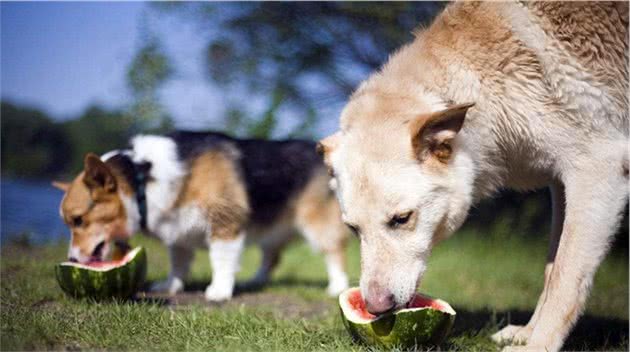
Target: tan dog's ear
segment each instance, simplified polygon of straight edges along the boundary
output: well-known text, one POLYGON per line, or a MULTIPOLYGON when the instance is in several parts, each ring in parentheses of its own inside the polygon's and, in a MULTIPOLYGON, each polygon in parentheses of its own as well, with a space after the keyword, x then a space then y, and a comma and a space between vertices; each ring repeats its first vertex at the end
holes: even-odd
POLYGON ((428 156, 432 156, 441 162, 445 163, 450 160, 452 153, 452 141, 461 129, 463 125, 467 111, 475 104, 473 103, 462 104, 454 105, 445 110, 433 113, 428 116, 422 116, 413 121, 410 126, 414 153, 421 161, 425 160, 428 156))
POLYGON ((56 181, 52 181, 52 186, 64 192, 67 192, 70 187, 70 183, 68 182, 56 181))
POLYGON ((116 180, 107 165, 106 166, 96 154, 88 153, 84 160, 84 169, 85 173, 83 181, 92 192, 101 189, 108 193, 116 191, 116 180))
POLYGON ((333 150, 337 148, 340 142, 341 136, 341 132, 339 131, 321 140, 317 145, 316 149, 318 154, 323 158, 324 162, 329 169, 329 173, 331 173, 332 167, 330 160, 330 155, 333 150))

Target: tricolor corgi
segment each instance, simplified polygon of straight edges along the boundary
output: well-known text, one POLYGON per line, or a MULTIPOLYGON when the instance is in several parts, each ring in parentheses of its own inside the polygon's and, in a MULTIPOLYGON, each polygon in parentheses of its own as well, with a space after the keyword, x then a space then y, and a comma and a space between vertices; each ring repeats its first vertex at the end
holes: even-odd
POLYGON ((166 135, 140 135, 133 138, 129 149, 111 151, 100 157, 90 153, 85 157, 84 170, 70 183, 53 183, 65 192, 61 205, 61 216, 72 231, 68 257, 80 263, 110 258, 115 243, 126 240, 139 231, 158 238, 168 247, 171 264, 170 273, 166 281, 154 285, 153 289, 173 294, 182 290, 196 248, 208 246, 213 280, 204 292, 208 301, 228 300, 232 297, 241 254, 247 240, 257 243, 263 251, 262 263, 251 283, 262 285, 269 279, 271 271, 278 262, 280 251, 296 231, 301 233, 313 247, 324 253, 329 279, 328 292, 334 296, 348 287, 348 280, 344 269, 347 232, 341 219, 338 204, 329 186, 329 176, 312 142, 299 140, 269 141, 254 139, 236 139, 220 133, 179 132, 166 135))

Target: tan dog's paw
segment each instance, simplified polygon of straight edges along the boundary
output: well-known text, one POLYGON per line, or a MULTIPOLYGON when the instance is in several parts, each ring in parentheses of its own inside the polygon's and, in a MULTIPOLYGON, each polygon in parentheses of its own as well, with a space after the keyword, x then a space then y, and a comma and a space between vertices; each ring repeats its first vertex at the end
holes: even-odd
POLYGON ((497 343, 506 343, 521 344, 525 344, 531 335, 532 329, 527 326, 517 325, 508 325, 496 333, 492 335, 491 339, 497 343))
POLYGON ((184 284, 182 280, 178 278, 170 278, 166 280, 156 283, 151 286, 150 291, 155 292, 165 292, 170 295, 174 295, 178 293, 183 291, 184 287, 184 284))

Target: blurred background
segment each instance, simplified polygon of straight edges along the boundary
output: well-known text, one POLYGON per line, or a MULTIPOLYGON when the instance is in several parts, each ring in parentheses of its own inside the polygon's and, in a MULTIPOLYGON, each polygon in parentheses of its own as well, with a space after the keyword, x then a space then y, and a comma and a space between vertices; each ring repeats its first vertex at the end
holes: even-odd
MULTIPOLYGON (((125 146, 129 137, 138 133, 158 133, 174 129, 219 130, 241 137, 283 138, 294 137, 318 139, 336 130, 340 110, 357 84, 381 65, 396 48, 412 39, 412 30, 429 22, 446 3, 421 2, 411 3, 311 2, 255 3, 18 3, 2 2, 1 7, 1 157, 2 241, 34 242, 65 241, 68 233, 59 219, 58 207, 62 194, 49 185, 52 179, 69 179, 81 169, 83 156, 88 152, 100 153, 125 146)), ((503 193, 475 208, 466 226, 489 237, 518 236, 545 238, 550 218, 549 194, 543 191, 527 194, 503 193)), ((613 250, 628 256, 627 214, 613 250)))

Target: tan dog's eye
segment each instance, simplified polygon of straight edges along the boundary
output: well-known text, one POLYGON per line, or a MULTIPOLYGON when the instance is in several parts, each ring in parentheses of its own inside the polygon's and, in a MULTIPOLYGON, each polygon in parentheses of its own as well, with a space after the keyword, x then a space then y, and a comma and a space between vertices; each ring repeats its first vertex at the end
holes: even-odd
POLYGON ((83 223, 82 217, 80 216, 76 216, 71 219, 72 225, 74 227, 78 227, 82 225, 83 223))
POLYGON ((346 225, 355 236, 359 236, 360 235, 360 231, 357 225, 346 223, 345 223, 346 225))
POLYGON ((410 219, 413 212, 414 211, 410 211, 403 213, 394 215, 388 222, 387 225, 392 228, 396 228, 397 227, 405 224, 409 222, 410 219))

